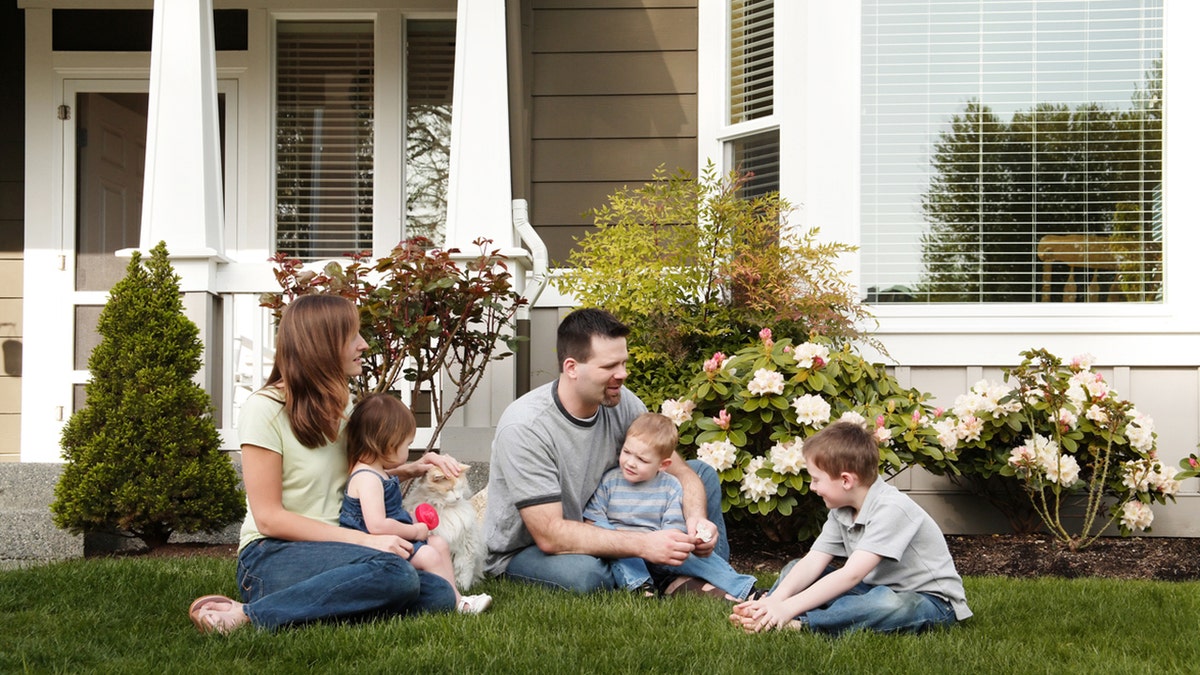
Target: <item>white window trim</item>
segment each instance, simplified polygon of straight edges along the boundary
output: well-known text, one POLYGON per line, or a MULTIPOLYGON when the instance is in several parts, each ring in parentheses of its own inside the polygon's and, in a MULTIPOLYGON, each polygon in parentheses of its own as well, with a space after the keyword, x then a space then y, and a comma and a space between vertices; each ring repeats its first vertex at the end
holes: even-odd
MULTIPOLYGON (((1164 0, 1164 121, 1184 120, 1164 134, 1164 230, 1165 302, 1149 306, 1118 303, 872 305, 879 326, 871 331, 887 348, 892 360, 905 365, 1012 364, 1024 348, 1045 347, 1063 356, 1089 351, 1106 363, 1129 365, 1196 365, 1200 352, 1200 318, 1192 290, 1200 287, 1200 268, 1190 254, 1200 249, 1200 229, 1188 224, 1200 221, 1200 203, 1191 196, 1200 173, 1194 158, 1200 155, 1200 132, 1185 113, 1196 109, 1200 88, 1192 86, 1187 64, 1200 62, 1200 44, 1190 36, 1200 24, 1200 6, 1186 0, 1164 0)), ((781 194, 799 208, 792 222, 819 227, 823 238, 860 245, 861 1, 832 2, 804 0, 776 3, 776 31, 786 39, 776 40, 776 116, 781 132, 781 194)), ((729 130, 722 125, 727 83, 714 77, 699 78, 699 162, 718 157, 729 130)), ((700 3, 699 72, 723 72, 728 45, 727 2, 700 3)), ((859 255, 845 256, 853 283, 860 283, 859 255)))

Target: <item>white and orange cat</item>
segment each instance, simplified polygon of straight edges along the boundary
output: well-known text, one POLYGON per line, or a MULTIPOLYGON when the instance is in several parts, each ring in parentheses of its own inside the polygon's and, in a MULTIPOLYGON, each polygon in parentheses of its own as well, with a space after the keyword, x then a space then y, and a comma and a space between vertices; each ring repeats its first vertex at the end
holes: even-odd
POLYGON ((482 514, 486 504, 486 487, 472 497, 467 476, 469 465, 462 465, 463 469, 457 478, 447 476, 437 467, 430 468, 425 475, 410 482, 403 497, 404 508, 411 514, 419 503, 429 503, 438 511, 439 523, 434 532, 446 540, 450 548, 455 578, 461 590, 467 590, 482 578, 485 551, 481 532, 482 514))

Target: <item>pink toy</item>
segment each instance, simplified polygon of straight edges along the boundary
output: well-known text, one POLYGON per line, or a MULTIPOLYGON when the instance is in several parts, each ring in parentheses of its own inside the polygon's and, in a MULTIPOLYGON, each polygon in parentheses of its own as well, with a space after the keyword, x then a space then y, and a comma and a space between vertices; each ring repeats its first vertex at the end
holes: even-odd
POLYGON ((437 528, 439 523, 439 518, 436 509, 431 505, 427 503, 421 503, 416 506, 414 510, 414 516, 415 520, 424 524, 431 530, 437 528))

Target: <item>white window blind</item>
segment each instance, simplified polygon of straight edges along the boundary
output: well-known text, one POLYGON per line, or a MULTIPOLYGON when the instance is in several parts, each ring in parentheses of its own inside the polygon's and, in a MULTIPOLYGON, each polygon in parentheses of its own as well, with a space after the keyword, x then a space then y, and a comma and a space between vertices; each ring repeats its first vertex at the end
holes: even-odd
POLYGON ((336 257, 372 249, 374 77, 373 23, 367 22, 318 22, 290 21, 277 23, 276 90, 276 244, 279 251, 306 260, 336 257))
POLYGON ((739 171, 751 174, 742 191, 742 197, 749 199, 759 197, 771 192, 778 192, 780 185, 779 173, 780 167, 779 133, 777 129, 767 131, 730 141, 735 166, 739 171))
POLYGON ((731 0, 730 5, 730 99, 729 124, 735 124, 772 115, 774 110, 774 0, 731 0))
POLYGON ((864 0, 862 34, 862 238, 863 284, 870 302, 1157 302, 1162 300, 1162 0, 924 0, 864 0))

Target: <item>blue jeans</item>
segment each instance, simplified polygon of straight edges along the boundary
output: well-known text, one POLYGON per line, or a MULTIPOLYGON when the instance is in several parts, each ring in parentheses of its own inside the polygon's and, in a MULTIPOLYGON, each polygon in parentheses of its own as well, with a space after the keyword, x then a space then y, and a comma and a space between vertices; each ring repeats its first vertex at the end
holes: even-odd
MULTIPOLYGON (((612 561, 582 554, 547 555, 533 545, 517 553, 510 561, 503 575, 518 580, 550 586, 581 593, 599 590, 611 590, 618 586, 611 567, 612 561)), ((722 490, 719 475, 711 466, 698 460, 689 460, 688 463, 699 476, 704 487, 707 501, 707 518, 717 526, 717 541, 712 556, 728 562, 729 546, 721 505, 722 490)))
POLYGON ((455 592, 447 581, 431 573, 418 571, 406 560, 396 555, 361 546, 332 542, 295 542, 264 538, 248 544, 238 555, 237 579, 247 615, 254 626, 273 630, 282 626, 322 620, 357 620, 427 611, 452 611, 455 606, 455 592))
MULTIPOLYGON (((861 582, 845 593, 822 606, 800 614, 795 618, 805 621, 811 631, 836 635, 853 630, 868 630, 882 633, 895 632, 917 632, 937 626, 951 626, 958 620, 949 602, 930 594, 914 592, 898 592, 886 586, 875 586, 861 582)), ((794 559, 784 567, 775 586, 779 584, 798 561, 794 559)), ((824 571, 822 577, 837 569, 831 566, 824 571)))

